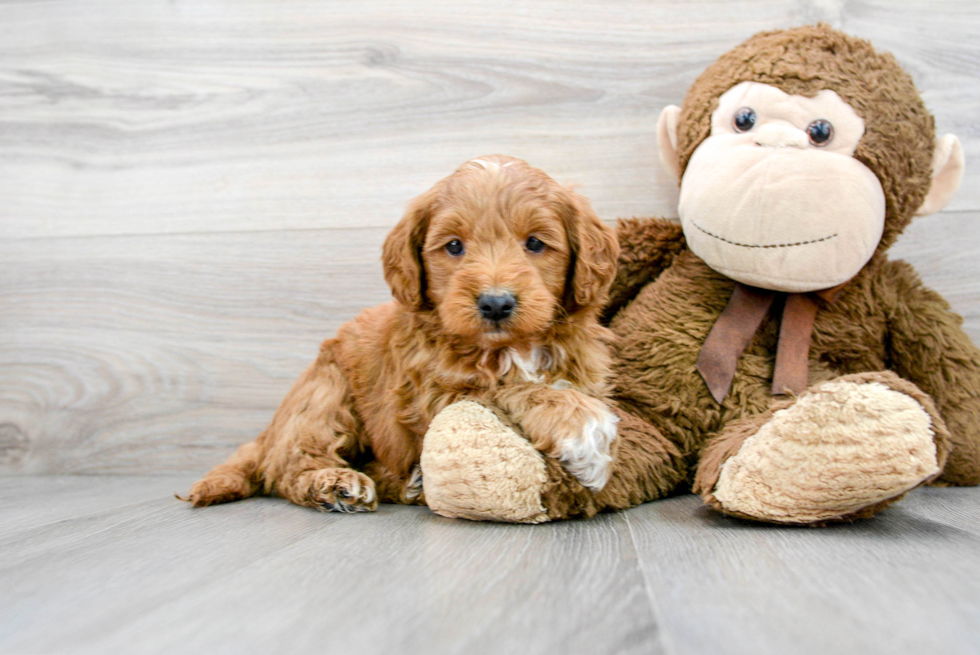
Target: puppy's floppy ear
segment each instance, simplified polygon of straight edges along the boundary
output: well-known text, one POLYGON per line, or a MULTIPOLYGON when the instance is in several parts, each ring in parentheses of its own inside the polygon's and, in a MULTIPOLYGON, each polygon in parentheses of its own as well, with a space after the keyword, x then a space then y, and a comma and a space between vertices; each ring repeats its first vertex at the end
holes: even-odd
POLYGON ((384 276, 396 300, 410 309, 419 310, 429 308, 426 293, 425 271, 422 259, 422 252, 432 210, 435 194, 431 190, 412 201, 404 216, 388 235, 383 246, 383 258, 384 276))
POLYGON ((566 280, 565 305, 569 314, 588 308, 600 309, 607 299, 609 290, 615 278, 620 249, 615 231, 599 219, 592 209, 587 199, 570 191, 568 201, 562 203, 562 212, 571 253, 568 276, 566 280))

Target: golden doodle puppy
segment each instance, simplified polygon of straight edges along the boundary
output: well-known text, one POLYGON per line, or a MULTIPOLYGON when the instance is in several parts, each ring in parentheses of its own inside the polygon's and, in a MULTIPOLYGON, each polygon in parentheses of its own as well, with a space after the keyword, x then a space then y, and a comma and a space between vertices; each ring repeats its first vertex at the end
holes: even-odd
POLYGON ((520 159, 489 156, 469 161, 415 200, 385 241, 383 253, 384 272, 396 300, 365 311, 322 344, 318 358, 299 378, 262 434, 194 484, 187 499, 197 507, 262 494, 275 494, 300 505, 341 512, 374 510, 378 502, 423 503, 419 465, 423 438, 434 416, 451 403, 468 398, 495 408, 516 425, 536 448, 557 460, 586 486, 600 490, 608 478, 617 419, 606 405, 610 334, 597 318, 615 274, 619 248, 613 230, 598 219, 586 200, 520 159))

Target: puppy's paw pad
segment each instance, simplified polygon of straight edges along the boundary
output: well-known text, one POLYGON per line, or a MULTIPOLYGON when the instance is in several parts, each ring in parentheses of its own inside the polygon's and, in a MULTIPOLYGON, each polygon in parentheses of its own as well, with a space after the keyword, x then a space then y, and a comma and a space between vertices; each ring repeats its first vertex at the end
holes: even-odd
POLYGON ((336 468, 318 470, 314 475, 310 491, 311 500, 315 506, 325 511, 348 513, 376 510, 378 501, 374 483, 368 476, 352 469, 336 468))
POLYGON ((598 493, 606 484, 611 471, 612 459, 610 452, 611 446, 617 435, 617 425, 619 418, 601 401, 596 400, 580 418, 580 428, 573 434, 560 439, 556 443, 557 457, 567 471, 575 477, 586 487, 598 493))

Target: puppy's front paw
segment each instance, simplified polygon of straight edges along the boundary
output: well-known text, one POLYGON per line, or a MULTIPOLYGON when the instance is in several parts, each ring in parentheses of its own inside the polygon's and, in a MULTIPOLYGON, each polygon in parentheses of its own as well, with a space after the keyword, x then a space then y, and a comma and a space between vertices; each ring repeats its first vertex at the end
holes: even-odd
POLYGON ((322 510, 349 513, 365 511, 374 511, 377 507, 378 501, 373 480, 364 474, 352 469, 342 468, 326 468, 314 472, 310 490, 310 498, 314 505, 322 510))
POLYGON ((587 397, 588 402, 583 404, 571 417, 569 432, 558 438, 553 449, 553 453, 567 470, 586 487, 597 492, 605 486, 609 478, 612 462, 610 451, 613 442, 617 435, 617 425, 619 418, 601 401, 587 397))

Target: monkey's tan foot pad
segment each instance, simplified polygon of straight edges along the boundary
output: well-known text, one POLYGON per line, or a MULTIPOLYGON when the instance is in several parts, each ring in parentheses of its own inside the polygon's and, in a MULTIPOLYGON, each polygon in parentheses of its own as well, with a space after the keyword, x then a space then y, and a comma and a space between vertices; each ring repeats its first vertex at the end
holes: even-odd
POLYGON ((792 406, 776 412, 756 433, 745 439, 738 451, 723 464, 713 494, 706 501, 727 513, 763 521, 800 524, 868 517, 940 472, 932 419, 919 401, 881 382, 856 382, 841 378, 818 385, 800 397, 792 406))
POLYGON ((548 480, 544 458, 528 441, 504 423, 491 409, 472 401, 460 401, 444 409, 433 420, 425 437, 421 458, 423 489, 427 504, 436 513, 450 518, 523 523, 539 523, 550 520, 542 502, 542 494, 548 480))

